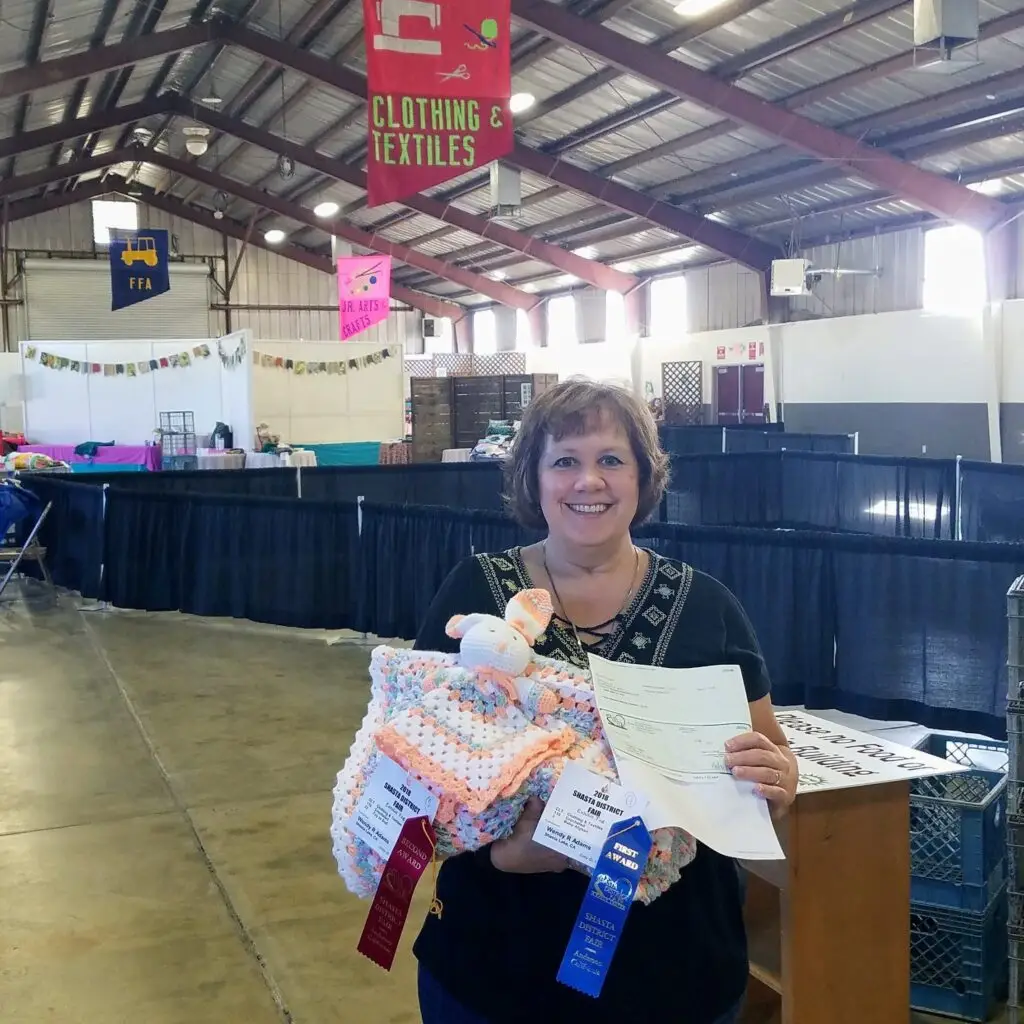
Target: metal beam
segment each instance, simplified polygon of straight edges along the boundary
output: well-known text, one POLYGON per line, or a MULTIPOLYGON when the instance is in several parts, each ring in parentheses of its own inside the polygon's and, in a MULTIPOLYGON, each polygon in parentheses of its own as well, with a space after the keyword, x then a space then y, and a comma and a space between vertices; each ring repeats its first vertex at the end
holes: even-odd
POLYGON ((144 101, 115 108, 108 111, 100 111, 83 118, 75 119, 0 139, 0 158, 50 146, 56 146, 88 134, 166 114, 170 109, 170 97, 163 97, 154 101, 144 101))
MULTIPOLYGON (((801 185, 823 183, 845 177, 848 172, 841 168, 824 167, 807 159, 778 163, 792 155, 788 146, 779 146, 662 183, 651 189, 651 194, 688 205, 709 197, 714 203, 724 192, 751 184, 761 185, 765 195, 778 194, 779 190, 790 186, 790 177, 795 174, 801 185), (816 167, 817 171, 808 178, 807 167, 816 167)), ((911 159, 913 150, 903 144, 927 135, 970 125, 989 117, 988 128, 981 130, 984 138, 1005 133, 1008 126, 993 119, 1015 113, 1024 107, 1024 97, 1019 95, 1014 99, 1004 99, 984 107, 945 116, 933 121, 875 136, 871 146, 889 150, 901 159, 911 159)), ((907 105, 908 117, 932 113, 990 93, 977 91, 982 82, 927 98, 928 108, 920 100, 907 105)), ((898 123, 899 107, 876 120, 871 116, 838 126, 835 130, 863 137, 870 129, 898 123)), ((950 150, 956 137, 949 133, 950 150)), ((1024 86, 1024 72, 1015 72, 1020 75, 1024 86)))
MULTIPOLYGON (((914 67, 914 54, 911 49, 870 66, 825 82, 819 85, 792 95, 777 103, 787 109, 795 109, 838 96, 852 89, 914 67)), ((671 156, 729 134, 741 127, 734 120, 724 120, 717 123, 675 138, 607 164, 596 170, 603 176, 613 176, 623 171, 666 156, 671 156)), ((1019 11, 991 20, 981 26, 979 38, 984 41, 1024 27, 1024 15, 1019 11)), ((638 118, 649 115, 648 102, 644 101, 618 114, 617 128, 621 128, 638 118), (636 118, 628 118, 630 110, 637 114, 636 118)), ((945 94, 937 94, 919 101, 923 103, 938 99, 945 94)), ((715 76, 720 72, 717 67, 710 70, 715 76)), ((668 109, 674 102, 656 109, 668 109)), ((591 127, 595 129, 601 125, 598 121, 591 127)), ((593 133, 589 141, 598 136, 593 133)))
POLYGON ((536 303, 536 299, 510 286, 489 279, 351 226, 337 223, 327 226, 306 209, 244 183, 223 177, 196 164, 181 160, 158 150, 133 148, 96 154, 87 161, 65 164, 4 182, 4 194, 14 194, 39 185, 139 159, 175 174, 201 182, 213 189, 234 195, 257 207, 263 207, 287 219, 324 231, 329 231, 369 250, 390 254, 396 259, 489 297, 498 303, 528 310, 536 303))
POLYGON ((8 221, 22 220, 52 212, 68 206, 99 197, 114 190, 97 179, 83 184, 73 193, 57 192, 49 195, 30 198, 10 203, 8 207, 8 221))
POLYGON ((42 62, 30 67, 15 68, 0 74, 0 101, 81 78, 132 65, 151 58, 199 46, 217 40, 221 31, 217 24, 208 22, 152 34, 42 62))
POLYGON ((774 246, 692 213, 658 201, 625 186, 598 178, 590 172, 560 159, 517 145, 509 161, 524 169, 588 195, 611 207, 665 228, 693 241, 707 246, 729 258, 756 270, 765 270, 780 253, 774 246))
MULTIPOLYGON (((97 179, 79 185, 72 190, 10 203, 7 208, 9 221, 23 220, 126 189, 127 183, 115 177, 106 183, 97 179)), ((244 240, 246 227, 228 219, 217 220, 207 212, 161 195, 147 187, 139 187, 145 203, 170 215, 179 217, 217 233, 244 240)), ((469 311, 461 305, 399 285, 393 285, 392 296, 397 300, 433 316, 458 321, 469 311)), ((271 246, 260 239, 250 239, 250 244, 332 276, 337 272, 330 257, 318 255, 296 246, 271 246)), ((77 169, 69 169, 69 175, 79 173, 77 169)))
MULTIPOLYGON (((566 273, 572 274, 598 288, 626 293, 637 285, 638 279, 534 237, 500 225, 495 222, 424 195, 418 195, 405 200, 404 204, 414 210, 546 263, 566 273)), ((352 165, 331 160, 313 150, 205 108, 197 108, 194 117, 223 134, 229 134, 268 151, 291 156, 295 161, 334 179, 348 183, 366 190, 366 173, 352 165)), ((331 230, 331 221, 317 223, 324 230, 331 230)))
MULTIPOLYGON (((706 33, 730 22, 762 6, 768 0, 734 0, 734 2, 721 5, 686 23, 681 27, 646 45, 656 52, 668 54, 706 33)), ((553 113, 582 98, 598 88, 613 82, 623 73, 615 67, 606 67, 578 81, 536 105, 517 119, 517 126, 521 126, 553 113)), ((558 48, 559 43, 551 40, 552 51, 558 48)), ((670 104, 678 102, 673 96, 670 104)), ((662 107, 665 97, 660 97, 662 107)))
POLYGON ((140 158, 140 150, 136 148, 120 150, 110 150, 71 162, 54 166, 46 166, 38 170, 0 181, 0 198, 13 195, 65 180, 70 177, 98 171, 122 163, 131 163, 140 158))
POLYGON ((260 206, 285 218, 338 236, 369 250, 389 254, 401 262, 414 266, 488 297, 501 304, 529 310, 536 302, 535 298, 510 286, 481 276, 350 225, 335 222, 327 226, 308 210, 245 183, 223 177, 196 164, 184 161, 159 151, 147 151, 146 161, 171 172, 203 183, 213 189, 234 195, 256 206, 260 206))
POLYGON ((898 193, 935 214, 984 231, 999 223, 1005 215, 1003 205, 841 134, 800 115, 787 111, 750 93, 664 55, 652 52, 648 47, 611 30, 583 20, 544 0, 511 0, 515 18, 651 82, 684 99, 692 100, 733 120, 785 141, 821 159, 840 163, 852 173, 898 193))
MULTIPOLYGON (((729 258, 758 270, 765 269, 777 255, 775 248, 696 215, 659 202, 625 186, 599 178, 591 172, 518 144, 508 162, 588 195, 602 203, 646 219, 650 222, 713 248, 729 258)), ((362 75, 337 67, 327 60, 237 26, 232 26, 226 31, 238 44, 328 84, 362 98, 367 96, 366 80, 362 75)))
MULTIPOLYGON (((785 56, 792 56, 854 26, 882 16, 904 4, 907 0, 861 0, 854 4, 826 14, 783 35, 719 63, 708 69, 708 74, 724 82, 736 82, 755 70, 785 56)), ((566 152, 598 140, 630 126, 652 115, 669 110, 679 104, 679 98, 671 92, 661 92, 584 126, 544 148, 552 152, 566 152)), ((619 77, 619 69, 613 66, 590 76, 547 101, 552 110, 558 109, 557 103, 581 98, 598 86, 619 77)), ((702 130, 712 139, 738 127, 734 125, 727 129, 723 123, 702 130)), ((687 146, 699 144, 699 138, 687 141, 687 146)), ((671 52, 658 45, 659 53, 671 52)))
MULTIPOLYGON (((247 226, 226 218, 218 220, 205 211, 143 186, 141 190, 143 202, 170 215, 186 220, 211 231, 231 237, 240 242, 245 242, 247 226)), ((394 299, 405 304, 421 310, 429 315, 458 321, 468 313, 467 309, 459 304, 446 301, 438 297, 393 284, 391 292, 394 299)), ((332 276, 336 275, 336 268, 331 257, 318 255, 300 247, 291 245, 272 246, 256 236, 249 238, 248 244, 332 276)))
MULTIPOLYGON (((334 18, 344 10, 353 0, 315 0, 289 30, 285 39, 302 48, 308 47, 334 18)), ((263 61, 235 93, 228 105, 232 116, 242 118, 282 77, 284 72, 281 67, 269 61, 263 61)), ((219 158, 213 166, 213 170, 222 170, 227 162, 234 158, 245 145, 238 145, 227 155, 219 158)), ((164 191, 173 192, 178 182, 172 182, 164 191)), ((186 202, 192 193, 191 191, 183 197, 186 202)), ((216 136, 210 140, 211 148, 216 141, 216 136)), ((288 106, 293 100, 288 100, 283 106, 288 106)), ((191 90, 183 90, 189 96, 191 90)))

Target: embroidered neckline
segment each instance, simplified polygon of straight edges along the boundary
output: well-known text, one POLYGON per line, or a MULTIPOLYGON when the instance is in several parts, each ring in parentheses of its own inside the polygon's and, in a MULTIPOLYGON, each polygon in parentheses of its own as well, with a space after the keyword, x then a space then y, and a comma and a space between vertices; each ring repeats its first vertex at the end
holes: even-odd
MULTIPOLYGON (((586 668, 586 653, 592 653, 611 660, 656 665, 664 664, 675 628, 687 599, 693 576, 692 567, 668 559, 649 549, 644 549, 649 557, 648 567, 632 601, 619 617, 616 628, 603 636, 597 644, 585 645, 586 651, 582 659, 571 629, 555 619, 536 643, 538 653, 586 668)), ((522 548, 516 547, 504 552, 477 555, 497 607, 504 608, 512 594, 535 586, 522 558, 522 548)))

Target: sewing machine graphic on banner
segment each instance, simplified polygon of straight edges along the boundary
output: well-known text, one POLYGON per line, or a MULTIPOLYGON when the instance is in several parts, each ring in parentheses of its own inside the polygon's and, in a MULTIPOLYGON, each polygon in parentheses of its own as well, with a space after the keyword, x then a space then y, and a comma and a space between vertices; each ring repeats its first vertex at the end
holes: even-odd
POLYGON ((439 29, 441 20, 441 5, 428 0, 379 0, 376 4, 377 16, 381 31, 373 36, 373 49, 412 54, 426 54, 440 57, 443 46, 439 40, 403 37, 401 33, 403 19, 427 19, 434 30, 439 29))

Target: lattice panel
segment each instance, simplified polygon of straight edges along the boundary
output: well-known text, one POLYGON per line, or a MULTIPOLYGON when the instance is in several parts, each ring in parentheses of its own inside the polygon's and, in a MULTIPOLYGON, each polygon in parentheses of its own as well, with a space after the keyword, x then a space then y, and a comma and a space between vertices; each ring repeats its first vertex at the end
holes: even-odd
POLYGON ((473 355, 460 353, 441 353, 434 356, 435 370, 441 369, 445 370, 448 376, 473 376, 473 355))
POLYGON ((703 371, 701 361, 678 361, 662 363, 662 395, 664 410, 664 420, 665 424, 696 425, 703 423, 704 408, 702 387, 703 371))
POLYGON ((485 355, 473 355, 473 373, 478 376, 499 375, 517 375, 526 373, 526 365, 525 352, 501 352, 485 355))
POLYGON ((435 374, 435 366, 433 357, 421 357, 419 358, 406 358, 404 361, 404 374, 410 377, 433 377, 435 374))

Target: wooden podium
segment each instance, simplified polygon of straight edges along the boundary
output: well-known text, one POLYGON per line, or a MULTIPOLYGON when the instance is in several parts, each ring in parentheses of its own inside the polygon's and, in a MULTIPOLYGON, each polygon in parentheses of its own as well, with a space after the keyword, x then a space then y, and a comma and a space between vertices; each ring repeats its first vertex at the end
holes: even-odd
POLYGON ((742 1024, 907 1024, 910 1018, 910 914, 909 783, 894 782, 799 795, 779 830, 786 857, 785 862, 744 862, 748 872, 747 917, 751 982, 742 1024))

